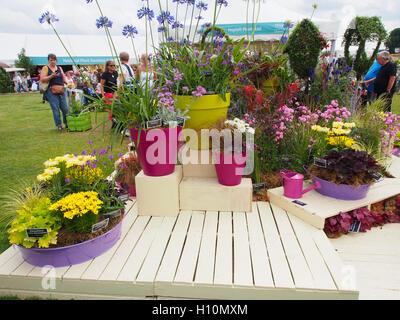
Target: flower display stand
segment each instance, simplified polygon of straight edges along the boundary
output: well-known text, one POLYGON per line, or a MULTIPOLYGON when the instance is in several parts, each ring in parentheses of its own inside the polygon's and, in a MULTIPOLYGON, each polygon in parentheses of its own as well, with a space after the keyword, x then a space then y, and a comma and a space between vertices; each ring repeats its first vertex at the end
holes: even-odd
MULTIPOLYGON (((340 200, 322 195, 314 190, 303 195, 301 199, 296 200, 285 197, 283 187, 280 187, 268 190, 268 196, 271 203, 287 211, 315 227, 319 229, 323 229, 325 224, 325 219, 338 215, 341 212, 347 212, 373 204, 387 199, 400 193, 400 179, 394 178, 386 178, 381 181, 376 183, 370 187, 370 189, 365 198, 358 200, 340 200)), ((305 187, 309 186, 313 183, 309 180, 305 182, 305 187)))
POLYGON ((179 187, 182 177, 182 166, 176 165, 173 174, 158 177, 148 176, 144 174, 143 170, 135 177, 136 195, 138 206, 138 214, 145 216, 177 216, 180 210, 179 205, 179 187))

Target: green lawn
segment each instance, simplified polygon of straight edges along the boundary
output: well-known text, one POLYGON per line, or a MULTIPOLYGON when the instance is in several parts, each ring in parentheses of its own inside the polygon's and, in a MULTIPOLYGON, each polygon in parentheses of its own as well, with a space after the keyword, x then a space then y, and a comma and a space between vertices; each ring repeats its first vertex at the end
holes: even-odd
MULTIPOLYGON (((86 151, 99 150, 110 145, 109 122, 104 134, 101 122, 107 114, 98 114, 96 123, 95 113, 92 114, 93 127, 100 125, 97 129, 84 132, 60 132, 56 130, 49 103, 43 104, 41 94, 13 95, 0 95, 0 153, 1 157, 0 166, 0 218, 10 214, 5 207, 6 201, 3 197, 10 193, 10 189, 22 188, 22 181, 33 182, 38 174, 43 171, 43 162, 50 158, 68 153, 80 153, 84 150, 86 151), (93 144, 89 145, 87 140, 92 140, 93 144)), ((9 246, 4 222, 0 222, 0 254, 9 246)), ((114 144, 113 152, 114 156, 119 152, 125 153, 129 142, 126 137, 122 146, 118 142, 114 144)))
POLYGON ((398 114, 396 115, 400 115, 400 94, 395 94, 393 98, 392 105, 392 112, 398 114))

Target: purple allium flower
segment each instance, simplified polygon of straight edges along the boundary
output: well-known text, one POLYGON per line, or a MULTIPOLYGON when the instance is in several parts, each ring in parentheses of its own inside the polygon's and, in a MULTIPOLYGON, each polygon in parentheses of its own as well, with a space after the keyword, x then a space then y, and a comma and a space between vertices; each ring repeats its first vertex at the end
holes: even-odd
POLYGON ((107 146, 107 149, 110 150, 111 150, 111 146, 107 146))
POLYGON ((103 163, 104 167, 105 166, 108 164, 105 160, 103 163))
POLYGON ((115 157, 112 155, 110 155, 109 158, 111 160, 115 157))
POLYGON ((89 143, 87 144, 92 144, 94 142, 91 140, 86 141, 89 143))
POLYGON ((118 156, 121 157, 123 156, 123 153, 118 153, 118 156))
POLYGON ((65 182, 68 183, 70 182, 70 178, 66 177, 68 178, 65 178, 65 182))
POLYGON ((87 155, 86 151, 82 151, 81 154, 82 155, 87 155))
POLYGON ((113 23, 111 20, 109 20, 105 15, 104 17, 100 17, 100 18, 96 20, 96 25, 98 29, 103 28, 101 27, 106 27, 111 28, 113 23))
POLYGON ((154 11, 147 7, 141 7, 143 8, 139 9, 137 15, 139 19, 144 18, 142 17, 147 16, 148 20, 151 21, 154 17, 154 11))
POLYGON ((135 27, 131 25, 126 25, 123 27, 122 34, 123 36, 130 37, 134 38, 134 35, 137 34, 138 34, 138 32, 136 28, 137 27, 135 27))
POLYGON ((60 20, 53 14, 48 11, 47 11, 41 15, 39 19, 39 21, 42 25, 45 21, 46 22, 49 24, 52 22, 56 22, 60 20))
POLYGON ((97 166, 94 162, 93 164, 91 164, 92 169, 93 168, 97 168, 97 166))

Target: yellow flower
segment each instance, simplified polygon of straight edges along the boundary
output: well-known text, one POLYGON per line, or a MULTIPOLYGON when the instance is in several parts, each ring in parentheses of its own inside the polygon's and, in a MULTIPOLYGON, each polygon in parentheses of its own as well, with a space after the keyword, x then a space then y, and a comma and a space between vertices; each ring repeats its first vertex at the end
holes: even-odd
POLYGON ((357 125, 353 122, 351 123, 344 123, 343 127, 344 126, 346 128, 353 128, 357 125))
POLYGON ((337 121, 333 122, 332 127, 335 128, 341 129, 344 125, 344 123, 342 122, 335 122, 337 121))
POLYGON ((40 181, 47 181, 51 179, 52 175, 48 173, 45 172, 37 176, 37 180, 40 181))

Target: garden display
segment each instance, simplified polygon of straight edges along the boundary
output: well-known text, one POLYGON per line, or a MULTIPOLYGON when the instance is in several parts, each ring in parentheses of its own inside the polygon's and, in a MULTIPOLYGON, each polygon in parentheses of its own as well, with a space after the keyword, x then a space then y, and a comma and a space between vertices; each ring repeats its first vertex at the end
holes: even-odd
POLYGON ((121 225, 124 213, 124 202, 119 198, 120 194, 115 189, 114 182, 106 179, 113 166, 113 155, 109 154, 109 147, 98 152, 95 150, 89 154, 84 151, 80 154, 68 154, 47 160, 44 164, 44 172, 37 176, 38 184, 27 187, 17 200, 18 207, 17 216, 8 230, 10 243, 17 245, 23 257, 28 263, 38 266, 50 265, 58 267, 76 264, 89 260, 103 253, 112 247, 119 239, 121 232, 121 225))

